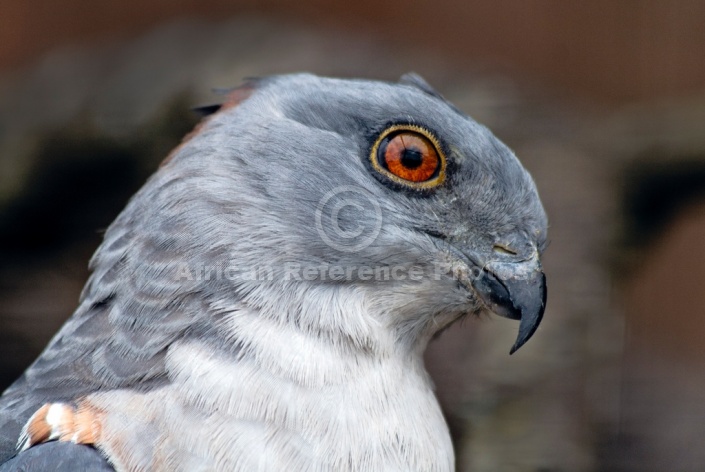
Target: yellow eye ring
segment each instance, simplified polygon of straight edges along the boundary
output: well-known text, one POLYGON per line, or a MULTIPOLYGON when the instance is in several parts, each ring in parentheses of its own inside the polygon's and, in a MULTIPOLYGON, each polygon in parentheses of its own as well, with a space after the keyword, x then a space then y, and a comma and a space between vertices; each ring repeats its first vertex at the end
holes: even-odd
POLYGON ((446 173, 446 157, 438 141, 433 134, 424 128, 414 125, 395 125, 388 128, 378 136, 372 147, 370 154, 370 161, 373 168, 379 173, 395 183, 415 189, 430 189, 436 187, 445 181, 446 173))

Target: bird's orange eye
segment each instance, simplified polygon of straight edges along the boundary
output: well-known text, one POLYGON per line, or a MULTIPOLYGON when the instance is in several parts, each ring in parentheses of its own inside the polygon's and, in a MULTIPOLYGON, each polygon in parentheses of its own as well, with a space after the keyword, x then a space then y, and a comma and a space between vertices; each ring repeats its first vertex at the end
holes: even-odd
POLYGON ((371 158, 373 167, 378 171, 393 181, 414 188, 431 188, 441 184, 445 177, 445 158, 436 139, 425 129, 411 125, 400 125, 391 127, 381 134, 373 148, 371 158))
POLYGON ((432 143, 426 137, 410 132, 400 132, 389 136, 381 143, 380 152, 383 166, 393 174, 405 180, 416 182, 422 182, 431 178, 436 172, 440 163, 440 159, 432 143))

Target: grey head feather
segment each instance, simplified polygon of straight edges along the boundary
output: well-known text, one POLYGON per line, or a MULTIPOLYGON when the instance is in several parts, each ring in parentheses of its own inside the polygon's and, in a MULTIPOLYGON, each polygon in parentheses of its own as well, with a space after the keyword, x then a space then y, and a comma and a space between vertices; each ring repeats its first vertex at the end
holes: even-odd
POLYGON ((209 116, 217 112, 222 108, 222 104, 211 104, 209 105, 201 105, 193 108, 193 112, 194 111, 203 117, 209 116))
POLYGON ((426 93, 437 98, 445 100, 443 96, 435 89, 422 77, 418 74, 414 72, 408 72, 400 77, 399 82, 400 84, 413 86, 426 93))

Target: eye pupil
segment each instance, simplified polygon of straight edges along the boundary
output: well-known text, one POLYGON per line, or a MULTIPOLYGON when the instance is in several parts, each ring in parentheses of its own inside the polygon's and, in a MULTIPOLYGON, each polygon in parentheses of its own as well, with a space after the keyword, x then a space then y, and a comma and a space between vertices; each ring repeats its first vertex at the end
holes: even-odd
POLYGON ((423 162, 423 155, 421 151, 417 149, 413 148, 406 148, 402 153, 401 160, 401 164, 405 167, 411 169, 415 169, 421 166, 423 162))

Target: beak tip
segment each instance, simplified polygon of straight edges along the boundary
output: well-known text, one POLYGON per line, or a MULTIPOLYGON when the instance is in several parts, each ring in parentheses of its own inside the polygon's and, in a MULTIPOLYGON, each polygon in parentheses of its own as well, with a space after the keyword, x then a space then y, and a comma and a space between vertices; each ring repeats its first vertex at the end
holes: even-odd
POLYGON ((540 290, 540 305, 531 307, 531 305, 527 304, 530 308, 525 311, 522 315, 520 322, 519 332, 516 340, 510 351, 510 355, 514 354, 521 347, 533 336, 538 329, 542 319, 546 305, 546 299, 547 293, 545 275, 541 273, 537 283, 540 290))
POLYGON ((509 354, 512 355, 522 347, 528 340, 531 336, 532 335, 526 336, 522 334, 524 333, 520 333, 517 339, 514 344, 510 350, 509 354))

